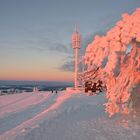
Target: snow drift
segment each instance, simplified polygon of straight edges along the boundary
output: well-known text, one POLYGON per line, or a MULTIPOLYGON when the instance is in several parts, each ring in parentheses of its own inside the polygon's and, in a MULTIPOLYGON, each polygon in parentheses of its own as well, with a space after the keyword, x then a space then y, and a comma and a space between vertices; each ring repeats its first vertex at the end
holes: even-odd
POLYGON ((95 36, 94 41, 90 44, 88 46, 85 53, 85 63, 87 66, 87 71, 94 71, 98 68, 100 67, 100 72, 101 74, 91 75, 97 78, 94 78, 94 80, 101 79, 105 83, 107 88, 106 97, 109 101, 104 105, 106 106, 106 110, 109 114, 110 117, 116 113, 129 113, 132 109, 137 112, 139 101, 140 103, 140 8, 139 8, 130 15, 126 13, 125 12, 122 16, 122 20, 121 20, 115 24, 117 25, 109 31, 107 32, 105 36, 95 36))

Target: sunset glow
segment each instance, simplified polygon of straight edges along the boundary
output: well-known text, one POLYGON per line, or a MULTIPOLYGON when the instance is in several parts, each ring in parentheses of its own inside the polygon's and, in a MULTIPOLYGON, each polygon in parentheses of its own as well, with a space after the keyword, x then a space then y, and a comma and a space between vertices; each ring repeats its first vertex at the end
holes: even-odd
POLYGON ((104 34, 108 29, 112 28, 115 22, 121 18, 120 15, 125 12, 131 12, 135 10, 140 5, 140 1, 136 1, 124 0, 126 1, 119 0, 112 2, 112 0, 108 0, 108 2, 105 0, 84 1, 80 1, 80 6, 78 1, 67 1, 63 0, 57 5, 57 1, 41 0, 40 1, 34 0, 27 0, 21 1, 15 0, 11 1, 3 0, 0 3, 0 69, 0 80, 43 80, 68 81, 73 81, 74 77, 74 51, 71 45, 71 36, 74 30, 75 24, 78 24, 82 35, 82 45, 79 51, 79 58, 80 60, 87 46, 93 39, 96 34, 104 34), (106 4, 111 2, 111 5, 106 4))

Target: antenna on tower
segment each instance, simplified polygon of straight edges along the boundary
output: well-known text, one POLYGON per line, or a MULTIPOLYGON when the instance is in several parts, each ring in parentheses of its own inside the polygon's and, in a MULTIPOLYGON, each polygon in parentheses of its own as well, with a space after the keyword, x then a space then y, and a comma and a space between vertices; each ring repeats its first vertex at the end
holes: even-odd
POLYGON ((76 23, 75 26, 75 32, 79 32, 79 27, 76 23))
POLYGON ((78 78, 78 72, 79 70, 78 71, 79 67, 78 69, 79 65, 79 50, 81 47, 81 36, 79 32, 78 33, 78 28, 76 24, 75 26, 75 30, 72 35, 72 48, 75 49, 75 89, 77 90, 79 85, 78 78))

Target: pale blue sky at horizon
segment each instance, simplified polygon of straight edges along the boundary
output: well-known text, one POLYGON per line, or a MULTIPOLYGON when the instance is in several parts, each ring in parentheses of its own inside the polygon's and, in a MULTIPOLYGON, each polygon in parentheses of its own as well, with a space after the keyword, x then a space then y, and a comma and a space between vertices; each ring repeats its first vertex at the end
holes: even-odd
POLYGON ((121 19, 121 15, 125 12, 132 13, 135 9, 140 7, 140 0, 0 0, 0 64, 1 68, 0 73, 0 80, 61 80, 59 81, 70 80, 71 82, 73 73, 71 72, 73 65, 73 57, 74 51, 71 47, 71 35, 74 30, 75 24, 78 24, 80 28, 80 31, 83 37, 83 49, 90 42, 96 33, 102 34, 114 26, 117 21, 121 19))

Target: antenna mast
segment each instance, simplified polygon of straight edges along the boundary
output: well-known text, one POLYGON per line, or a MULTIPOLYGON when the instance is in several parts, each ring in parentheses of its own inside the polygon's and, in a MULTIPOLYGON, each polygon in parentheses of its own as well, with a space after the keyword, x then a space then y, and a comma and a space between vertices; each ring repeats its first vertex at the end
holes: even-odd
POLYGON ((78 31, 77 26, 75 26, 75 30, 72 35, 72 48, 75 49, 75 90, 77 90, 79 85, 78 78, 79 64, 79 50, 81 47, 81 36, 79 32, 78 31))

